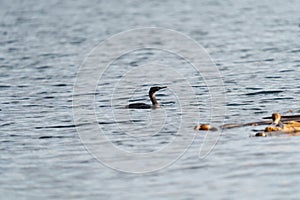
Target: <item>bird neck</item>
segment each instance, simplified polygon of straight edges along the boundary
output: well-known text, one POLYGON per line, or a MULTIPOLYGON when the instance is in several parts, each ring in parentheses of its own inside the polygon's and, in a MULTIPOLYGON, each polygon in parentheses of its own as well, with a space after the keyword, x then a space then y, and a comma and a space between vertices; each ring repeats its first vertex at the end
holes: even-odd
POLYGON ((278 117, 273 121, 273 124, 278 127, 282 127, 283 124, 282 123, 280 120, 282 118, 278 117))
POLYGON ((158 106, 159 105, 156 98, 155 93, 149 93, 149 96, 151 101, 154 106, 158 106))

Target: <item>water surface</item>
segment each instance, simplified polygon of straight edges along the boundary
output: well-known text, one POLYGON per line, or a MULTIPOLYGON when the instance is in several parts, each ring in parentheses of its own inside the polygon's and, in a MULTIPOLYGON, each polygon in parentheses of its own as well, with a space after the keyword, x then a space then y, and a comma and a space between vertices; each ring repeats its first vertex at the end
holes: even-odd
MULTIPOLYGON (((1 132, 0 145, 0 199, 139 199, 143 198, 150 199, 251 199, 255 198, 274 199, 290 198, 295 199, 299 196, 300 164, 299 147, 300 137, 287 137, 283 136, 262 138, 249 137, 253 132, 253 126, 224 131, 213 151, 204 159, 199 159, 199 150, 206 134, 193 132, 193 127, 185 127, 188 135, 197 134, 194 142, 185 154, 172 165, 157 172, 141 175, 118 172, 105 166, 86 151, 80 140, 73 121, 72 110, 72 95, 73 87, 79 67, 93 47, 110 36, 132 28, 153 26, 173 29, 189 36, 205 47, 222 75, 226 92, 227 123, 256 121, 275 112, 283 113, 291 109, 296 113, 300 113, 299 102, 300 88, 298 84, 300 67, 299 14, 299 1, 294 0, 282 1, 254 1, 249 2, 225 1, 199 1, 189 0, 180 2, 168 1, 161 2, 155 1, 92 1, 88 3, 81 1, 4 1, 0 2, 0 128, 1 132)), ((120 79, 120 72, 112 65, 107 76, 97 87, 95 91, 97 118, 101 126, 116 145, 129 151, 144 152, 151 152, 170 144, 176 133, 180 113, 177 107, 178 103, 185 103, 199 109, 200 119, 190 118, 191 125, 209 119, 209 93, 201 76, 192 80, 197 96, 188 96, 187 100, 196 99, 192 102, 178 102, 171 90, 161 91, 158 96, 168 115, 170 128, 163 130, 151 140, 138 141, 131 139, 140 136, 151 136, 151 131, 135 129, 133 137, 129 137, 116 127, 124 127, 135 122, 139 127, 148 126, 150 117, 155 111, 130 111, 132 121, 125 119, 117 122, 109 118, 110 107, 109 99, 105 98, 110 91, 110 86, 120 79)), ((116 104, 122 105, 128 99, 146 102, 148 88, 153 83, 144 77, 151 76, 151 72, 137 74, 136 80, 145 80, 138 85, 130 84, 114 97, 116 104)), ((130 65, 124 65, 130 57, 122 57, 113 64, 121 68, 136 66, 152 61, 166 60, 166 51, 137 51, 130 65)), ((173 63, 182 73, 190 74, 190 68, 180 59, 168 54, 173 63)), ((171 87, 177 83, 180 91, 180 80, 168 80, 160 82, 171 87)))

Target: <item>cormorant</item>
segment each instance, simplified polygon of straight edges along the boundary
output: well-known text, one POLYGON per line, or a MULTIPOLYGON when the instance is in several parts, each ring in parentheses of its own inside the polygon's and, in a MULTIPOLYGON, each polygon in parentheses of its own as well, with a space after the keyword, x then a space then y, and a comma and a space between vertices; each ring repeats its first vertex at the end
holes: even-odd
POLYGON ((151 87, 149 91, 149 97, 152 103, 152 105, 147 104, 143 103, 135 103, 127 105, 126 108, 133 109, 143 109, 158 108, 159 106, 159 105, 156 99, 155 92, 156 92, 162 89, 167 88, 167 86, 162 86, 164 87, 151 87))

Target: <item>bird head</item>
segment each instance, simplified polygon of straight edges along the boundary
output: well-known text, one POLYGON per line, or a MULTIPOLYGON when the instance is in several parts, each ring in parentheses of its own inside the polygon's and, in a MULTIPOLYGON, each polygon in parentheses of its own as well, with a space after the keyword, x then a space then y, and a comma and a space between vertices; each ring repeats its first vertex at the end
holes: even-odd
POLYGON ((152 94, 162 89, 167 88, 167 86, 160 87, 156 86, 157 87, 151 87, 149 91, 149 94, 152 94))

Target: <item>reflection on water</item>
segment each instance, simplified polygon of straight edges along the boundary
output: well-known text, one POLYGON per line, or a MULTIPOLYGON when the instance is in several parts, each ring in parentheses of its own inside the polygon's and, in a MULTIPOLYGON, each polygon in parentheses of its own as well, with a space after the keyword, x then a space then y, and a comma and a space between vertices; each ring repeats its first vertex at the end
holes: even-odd
MULTIPOLYGON (((220 71, 225 85, 227 101, 226 123, 257 121, 274 112, 285 112, 290 109, 299 114, 299 74, 300 61, 298 1, 275 1, 271 4, 266 1, 238 2, 230 1, 198 1, 190 0, 182 2, 167 1, 163 3, 156 1, 143 2, 133 1, 113 2, 91 1, 87 3, 83 1, 55 1, 47 2, 23 1, 11 2, 6 0, 0 3, 0 78, 0 128, 1 132, 0 145, 0 199, 47 199, 60 198, 81 199, 85 198, 138 199, 145 198, 178 199, 213 198, 218 199, 259 198, 263 196, 269 199, 299 196, 299 145, 300 137, 277 137, 257 138, 248 136, 256 132, 253 127, 247 127, 225 130, 211 154, 204 159, 199 159, 199 153, 205 134, 194 132, 193 127, 199 121, 205 123, 210 121, 210 95, 202 76, 194 72, 185 61, 167 52, 156 50, 139 50, 123 56, 113 62, 95 89, 95 93, 86 95, 95 95, 96 115, 99 125, 115 145, 125 150, 140 153, 156 151, 171 144, 176 135, 181 117, 186 117, 192 126, 183 127, 187 135, 196 135, 194 142, 181 158, 170 166, 156 173, 141 175, 121 173, 108 168, 96 160, 82 145, 74 124, 72 113, 72 91, 79 67, 86 56, 95 45, 112 35, 131 28, 149 26, 165 27, 180 31, 194 39, 206 48, 220 71), (163 109, 135 111, 118 108, 132 101, 150 103, 147 94, 152 84, 167 85, 169 89, 156 94, 163 109), (198 119, 181 116, 180 103, 200 113, 198 119), (118 82, 126 69, 133 69, 128 72, 129 79, 118 82), (187 87, 181 75, 190 77, 191 87, 187 87), (175 67, 179 76, 164 76, 175 67), (186 92, 184 97, 175 97, 177 91, 186 92), (159 72, 150 70, 154 67, 160 68, 159 72), (160 130, 162 122, 168 126, 160 130), (130 130, 130 138, 123 130, 130 130), (163 66, 149 64, 154 62, 163 66), (154 122, 150 119, 162 119, 154 122), (113 87, 118 92, 112 93, 113 87)), ((88 122, 83 122, 79 127, 88 127, 88 122)))

